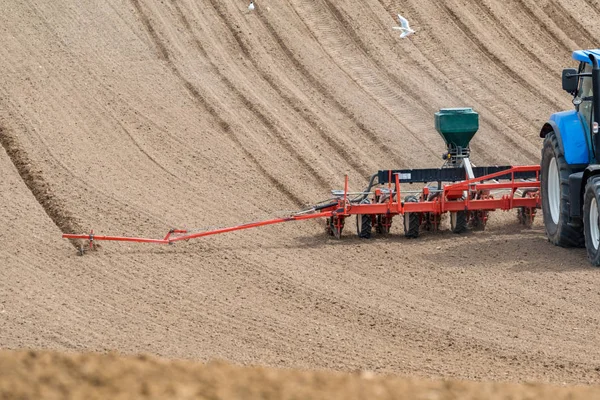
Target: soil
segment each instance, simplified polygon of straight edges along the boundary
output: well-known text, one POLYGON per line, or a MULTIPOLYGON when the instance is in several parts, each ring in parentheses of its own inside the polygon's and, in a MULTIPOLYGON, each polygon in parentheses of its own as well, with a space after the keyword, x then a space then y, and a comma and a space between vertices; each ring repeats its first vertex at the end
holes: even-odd
MULTIPOLYGON (((589 266, 584 249, 555 248, 546 240, 540 214, 531 230, 518 225, 515 212, 494 212, 485 231, 454 235, 448 229, 413 240, 404 239, 401 220, 396 220, 388 237, 360 241, 351 222, 339 242, 326 236, 323 221, 293 222, 170 245, 105 243, 99 251, 80 257, 61 232, 162 237, 173 227, 194 230, 231 225, 283 215, 331 196, 329 190, 342 188, 345 173, 349 175, 351 191, 363 189, 369 176, 381 168, 440 167, 444 144, 433 126, 433 113, 443 107, 472 106, 480 115, 480 128, 471 145, 476 165, 538 164, 541 150, 540 128, 551 113, 573 107, 560 86, 561 68, 576 66, 569 56, 573 49, 593 47, 600 37, 599 5, 581 0, 517 1, 467 0, 259 1, 252 13, 242 0, 169 0, 164 2, 71 0, 18 2, 0 2, 0 170, 0 347, 6 350, 27 349, 63 352, 116 352, 201 361, 220 359, 239 364, 349 372, 363 370, 419 377, 562 384, 597 384, 600 378, 599 271, 589 266), (395 30, 397 12, 406 16, 417 33, 402 41, 395 30)), ((16 363, 28 353, 7 352, 1 358, 16 363)))
POLYGON ((440 399, 494 400, 507 399, 519 400, 545 398, 576 400, 594 398, 600 394, 600 388, 579 386, 563 387, 555 385, 531 384, 481 383, 445 380, 423 380, 414 378, 382 376, 369 371, 359 371, 349 374, 321 371, 295 370, 260 367, 241 367, 219 361, 203 364, 181 361, 170 361, 146 355, 124 357, 115 353, 103 354, 84 353, 72 354, 28 351, 0 353, 0 398, 8 400, 17 399, 122 399, 273 399, 398 399, 409 398, 419 400, 440 399))

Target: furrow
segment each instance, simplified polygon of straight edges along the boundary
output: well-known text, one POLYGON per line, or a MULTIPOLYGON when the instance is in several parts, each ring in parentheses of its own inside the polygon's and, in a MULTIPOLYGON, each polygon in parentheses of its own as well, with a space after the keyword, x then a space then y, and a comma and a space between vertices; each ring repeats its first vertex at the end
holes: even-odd
MULTIPOLYGON (((322 188, 329 189, 330 185, 317 169, 307 161, 305 157, 286 140, 282 136, 279 132, 279 130, 271 120, 262 112, 256 107, 255 103, 250 100, 228 77, 221 73, 209 57, 200 40, 195 35, 188 20, 178 4, 177 0, 172 0, 180 20, 188 32, 193 38, 195 46, 200 52, 211 64, 213 68, 219 75, 229 90, 230 90, 237 96, 247 109, 251 111, 271 133, 278 143, 291 154, 293 158, 301 164, 317 181, 322 188)), ((220 10, 217 10, 220 16, 223 15, 220 10)), ((233 29, 227 22, 228 28, 233 29)), ((245 55, 249 53, 244 52, 245 55)))
MULTIPOLYGON (((407 109, 401 117, 382 103, 381 99, 393 99, 397 101, 396 105, 401 103, 401 96, 377 76, 375 72, 365 64, 363 59, 356 58, 348 55, 348 47, 344 35, 339 34, 345 30, 340 21, 336 24, 332 24, 322 17, 322 13, 327 11, 327 6, 321 2, 303 2, 292 8, 318 45, 329 58, 334 66, 344 73, 357 89, 364 93, 376 107, 389 116, 390 120, 395 121, 402 131, 408 134, 416 147, 431 154, 434 158, 438 157, 437 150, 432 147, 430 143, 414 130, 414 125, 406 122, 403 117, 411 116, 415 114, 407 109), (301 9, 305 15, 301 17, 296 8, 301 9)), ((413 118, 413 121, 423 122, 413 118)))
MULTIPOLYGON (((513 146, 513 148, 525 155, 529 159, 538 159, 540 152, 523 148, 521 140, 523 139, 519 137, 514 138, 505 134, 503 136, 506 141, 513 146)), ((488 112, 498 120, 504 122, 506 126, 515 132, 519 132, 519 128, 515 127, 512 121, 498 114, 498 112, 489 107, 488 112)), ((506 127, 501 125, 483 114, 480 119, 487 124, 495 131, 501 133, 506 131, 506 127)), ((481 79, 473 74, 470 78, 483 88, 485 88, 486 92, 492 93, 494 89, 481 79)), ((438 49, 443 49, 445 45, 438 37, 432 35, 428 37, 438 49)), ((431 64, 435 65, 440 62, 439 59, 435 59, 430 56, 429 51, 421 51, 421 53, 431 64)), ((512 111, 521 117, 525 121, 529 121, 532 115, 527 115, 517 108, 512 107, 512 111)), ((450 79, 450 76, 440 69, 439 72, 450 79)), ((458 60, 451 54, 449 58, 454 61, 458 60)), ((418 9, 411 5, 416 15, 418 9)), ((386 6, 382 3, 385 8, 386 6)), ((488 107, 484 105, 483 107, 488 107)))
MULTIPOLYGON (((478 38, 456 13, 453 9, 450 8, 446 2, 436 0, 437 4, 448 14, 456 25, 477 48, 484 55, 495 65, 503 71, 504 73, 517 81, 519 85, 525 88, 532 93, 539 93, 539 89, 525 79, 519 74, 515 72, 492 51, 488 47, 487 45, 478 38)), ((540 94, 548 104, 559 109, 562 106, 555 101, 544 95, 540 94)))
MULTIPOLYGON (((272 76, 263 70, 252 53, 249 47, 242 39, 238 31, 232 24, 230 19, 226 17, 221 8, 221 3, 213 0, 209 0, 221 20, 228 28, 243 54, 249 60, 261 77, 278 95, 282 97, 289 106, 306 121, 311 128, 347 163, 364 177, 367 177, 370 173, 359 162, 355 161, 353 156, 341 145, 334 140, 321 126, 322 121, 320 121, 318 116, 300 106, 300 100, 285 93, 281 86, 276 82, 272 76)), ((189 22, 175 0, 174 1, 175 5, 182 22, 191 35, 193 35, 196 47, 206 56, 206 52, 199 38, 195 36, 189 22)), ((263 17, 261 21, 264 25, 263 17)))
MULTIPOLYGON (((305 67, 294 53, 293 53, 284 40, 266 17, 259 10, 259 15, 263 24, 273 39, 277 43, 279 48, 293 66, 295 71, 300 73, 310 84, 314 88, 329 102, 357 127, 365 137, 385 154, 397 165, 401 168, 407 167, 406 161, 396 155, 394 151, 372 130, 367 127, 363 122, 359 120, 349 108, 343 105, 325 85, 305 67)), ((288 6, 293 10, 299 21, 303 21, 295 9, 288 3, 288 6)), ((318 43, 317 39, 307 26, 312 39, 318 43)), ((323 52, 330 58, 331 58, 325 51, 323 52)))
POLYGON ((131 0, 143 24, 150 36, 158 51, 160 58, 167 63, 174 75, 178 78, 197 104, 209 113, 218 123, 221 128, 232 142, 233 142, 256 167, 259 171, 271 184, 291 201, 298 206, 303 206, 304 202, 294 194, 280 181, 266 170, 264 166, 257 159, 252 152, 247 149, 234 133, 229 123, 223 119, 215 108, 204 98, 200 92, 190 81, 185 78, 171 59, 168 50, 153 27, 149 19, 144 12, 140 4, 139 0, 131 0))
POLYGON ((548 26, 547 22, 539 18, 525 2, 528 0, 515 0, 520 6, 519 8, 528 16, 531 21, 531 23, 537 26, 553 39, 555 43, 559 44, 563 49, 565 51, 570 53, 573 49, 570 43, 566 43, 555 31, 548 26))
POLYGON ((561 4, 556 1, 548 1, 546 5, 542 9, 551 20, 555 21, 558 27, 572 40, 579 46, 583 48, 597 48, 597 41, 593 34, 582 24, 578 22, 576 18, 566 9, 561 4))
MULTIPOLYGON (((464 103, 466 97, 468 104, 474 105, 477 109, 484 110, 479 117, 482 122, 490 127, 497 132, 501 132, 506 130, 504 126, 501 126, 487 115, 495 116, 497 120, 502 120, 502 117, 498 116, 496 112, 482 104, 478 105, 479 101, 474 99, 471 95, 461 90, 454 89, 446 93, 460 103, 464 103)), ((445 86, 447 82, 439 77, 450 79, 450 77, 443 69, 438 68, 434 60, 431 60, 425 52, 419 50, 419 53, 424 57, 427 62, 427 66, 431 66, 435 69, 435 73, 428 71, 427 73, 434 82, 441 86, 445 86)), ((488 146, 472 144, 472 149, 484 159, 492 160, 496 156, 488 146)), ((382 0, 378 0, 379 5, 385 9, 392 15, 392 11, 389 5, 384 3, 382 0)), ((425 63, 423 61, 412 58, 423 70, 427 70, 425 63)), ((516 145, 519 139, 515 140, 507 136, 504 138, 511 144, 516 145)), ((537 157, 538 154, 527 150, 528 158, 537 157)), ((510 120, 505 122, 514 132, 518 131, 512 125, 510 120)), ((397 80, 401 79, 391 74, 397 80)), ((472 78, 481 83, 476 77, 472 78)), ((372 13, 374 11, 369 7, 372 13)))
MULTIPOLYGON (((39 168, 36 168, 28 154, 13 133, 7 129, 0 127, 0 143, 3 147, 17 170, 21 178, 48 216, 63 233, 82 232, 83 230, 80 222, 65 206, 55 195, 50 184, 46 181, 42 172, 39 168)), ((70 240, 71 244, 78 250, 81 245, 80 240, 70 240)))

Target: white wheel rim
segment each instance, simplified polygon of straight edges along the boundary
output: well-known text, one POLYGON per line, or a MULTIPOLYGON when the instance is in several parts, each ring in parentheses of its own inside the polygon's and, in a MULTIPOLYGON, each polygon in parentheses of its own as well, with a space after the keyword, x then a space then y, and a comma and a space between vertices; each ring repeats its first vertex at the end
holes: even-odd
POLYGON ((598 250, 600 243, 600 229, 598 225, 599 224, 598 215, 599 215, 598 210, 598 206, 596 198, 594 197, 591 202, 589 216, 590 236, 595 250, 598 250))
POLYGON ((561 198, 560 191, 560 177, 557 165, 556 159, 554 156, 550 161, 548 173, 548 187, 547 194, 551 217, 554 223, 558 225, 560 213, 560 202, 561 198))
POLYGON ((451 212, 450 215, 451 224, 451 228, 454 229, 456 226, 457 213, 455 212, 451 212))

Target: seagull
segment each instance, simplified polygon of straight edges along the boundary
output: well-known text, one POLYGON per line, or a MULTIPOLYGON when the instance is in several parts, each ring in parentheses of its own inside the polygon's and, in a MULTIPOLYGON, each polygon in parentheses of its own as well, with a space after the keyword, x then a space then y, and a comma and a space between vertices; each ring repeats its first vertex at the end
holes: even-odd
POLYGON ((409 27, 409 24, 406 18, 403 17, 399 14, 397 14, 399 22, 401 26, 399 27, 394 27, 391 29, 403 31, 402 32, 399 38, 403 38, 415 33, 415 31, 409 27))
POLYGON ((253 11, 255 8, 255 6, 253 0, 251 0, 249 5, 248 8, 249 11, 253 11))

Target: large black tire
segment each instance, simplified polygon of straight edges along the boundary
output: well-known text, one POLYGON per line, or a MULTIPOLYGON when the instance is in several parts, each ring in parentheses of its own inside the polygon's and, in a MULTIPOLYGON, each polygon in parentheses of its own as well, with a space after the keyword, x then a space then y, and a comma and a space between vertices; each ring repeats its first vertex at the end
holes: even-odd
POLYGON ((468 224, 467 211, 458 211, 456 212, 451 212, 450 219, 452 232, 458 234, 465 232, 468 228, 468 224))
POLYGON ((585 236, 585 244, 589 261, 595 266, 600 266, 600 222, 599 218, 600 200, 600 176, 596 176, 589 179, 586 185, 584 197, 584 217, 583 221, 585 236))
MULTIPOLYGON (((404 229, 405 237, 410 238, 417 238, 419 235, 420 223, 421 223, 419 214, 415 213, 406 212, 404 215, 404 229)), ((418 198, 412 195, 405 197, 405 202, 418 202, 418 198)))
POLYGON ((583 231, 583 226, 579 221, 569 224, 569 212, 570 204, 569 195, 570 191, 568 178, 572 171, 567 164, 563 153, 560 148, 555 133, 550 131, 545 138, 542 151, 541 168, 541 191, 543 218, 547 236, 549 241, 556 245, 564 247, 583 247, 585 243, 583 231), (558 181, 549 174, 554 171, 558 176, 558 181), (551 185, 550 191, 556 194, 553 196, 548 192, 551 185), (558 184, 558 189, 552 190, 558 184), (559 190, 559 195, 555 190, 559 190))
POLYGON ((366 214, 362 215, 357 215, 357 222, 356 220, 357 228, 357 233, 359 238, 368 239, 371 237, 372 229, 372 219, 371 215, 366 214))

